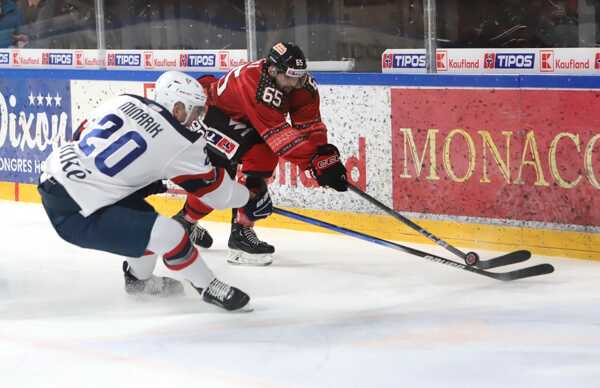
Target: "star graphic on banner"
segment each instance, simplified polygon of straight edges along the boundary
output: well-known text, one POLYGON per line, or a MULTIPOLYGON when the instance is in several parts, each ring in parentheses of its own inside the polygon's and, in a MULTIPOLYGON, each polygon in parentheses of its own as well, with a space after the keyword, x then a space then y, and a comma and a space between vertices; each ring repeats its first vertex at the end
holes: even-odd
POLYGON ((40 94, 42 93, 39 93, 36 98, 37 100, 37 105, 43 105, 43 103, 44 97, 40 94))
POLYGON ((55 97, 54 96, 55 104, 57 107, 61 106, 61 103, 62 99, 58 93, 57 93, 55 97))
POLYGON ((44 97, 46 100, 46 106, 51 106, 52 104, 52 100, 53 98, 51 97, 49 93, 48 93, 46 97, 44 97))
POLYGON ((35 97, 31 91, 30 94, 28 97, 29 105, 35 105, 35 97))

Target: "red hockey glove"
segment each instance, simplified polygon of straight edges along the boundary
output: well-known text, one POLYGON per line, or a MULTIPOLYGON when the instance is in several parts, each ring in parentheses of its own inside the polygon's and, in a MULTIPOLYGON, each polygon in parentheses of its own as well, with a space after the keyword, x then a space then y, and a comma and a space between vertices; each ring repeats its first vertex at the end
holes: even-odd
POLYGON ((311 172, 320 186, 327 186, 339 191, 347 191, 348 187, 346 175, 346 169, 340 161, 340 154, 336 146, 332 144, 324 144, 326 145, 319 146, 316 153, 311 159, 311 172))

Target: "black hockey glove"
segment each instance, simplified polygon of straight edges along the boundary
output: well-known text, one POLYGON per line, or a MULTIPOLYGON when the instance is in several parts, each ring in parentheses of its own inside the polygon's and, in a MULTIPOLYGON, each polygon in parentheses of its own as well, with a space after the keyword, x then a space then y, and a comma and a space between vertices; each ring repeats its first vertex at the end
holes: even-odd
POLYGON ((316 153, 311 159, 311 172, 320 186, 325 186, 330 187, 340 192, 347 191, 348 187, 346 175, 346 169, 340 160, 340 154, 336 146, 332 144, 324 144, 326 145, 319 146, 316 153))
POLYGON ((246 215, 251 221, 255 221, 266 218, 272 214, 273 206, 271 198, 268 191, 267 186, 263 178, 252 176, 246 178, 246 186, 251 193, 251 197, 248 202, 243 208, 246 215))

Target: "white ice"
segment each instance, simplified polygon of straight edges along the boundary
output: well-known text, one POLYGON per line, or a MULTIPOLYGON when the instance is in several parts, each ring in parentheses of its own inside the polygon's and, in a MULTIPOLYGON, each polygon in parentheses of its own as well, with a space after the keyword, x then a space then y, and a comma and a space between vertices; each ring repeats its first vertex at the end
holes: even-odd
MULTIPOLYGON (((600 262, 538 257, 528 263, 551 262, 557 269, 553 274, 506 284, 345 236, 258 228, 259 236, 277 246, 276 262, 268 268, 230 267, 225 261, 228 224, 207 224, 217 244, 203 255, 218 276, 251 294, 254 313, 228 313, 202 302, 190 288, 185 297, 169 299, 135 298, 124 294, 120 257, 65 244, 53 231, 40 205, 0 201, 0 388, 26 388, 241 387, 256 388, 333 387, 511 387, 577 388, 600 387, 600 262)), ((436 247, 422 245, 422 249, 450 256, 436 247)))

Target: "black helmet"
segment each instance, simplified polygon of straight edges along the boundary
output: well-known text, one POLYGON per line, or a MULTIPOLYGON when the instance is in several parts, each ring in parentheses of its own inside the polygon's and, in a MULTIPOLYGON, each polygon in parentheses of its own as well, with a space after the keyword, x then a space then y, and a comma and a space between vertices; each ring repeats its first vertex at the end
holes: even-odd
POLYGON ((269 64, 275 65, 280 71, 291 77, 298 78, 303 77, 307 72, 307 65, 305 56, 301 49, 293 43, 289 42, 286 43, 280 42, 274 45, 270 50, 267 59, 269 64))

